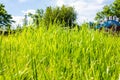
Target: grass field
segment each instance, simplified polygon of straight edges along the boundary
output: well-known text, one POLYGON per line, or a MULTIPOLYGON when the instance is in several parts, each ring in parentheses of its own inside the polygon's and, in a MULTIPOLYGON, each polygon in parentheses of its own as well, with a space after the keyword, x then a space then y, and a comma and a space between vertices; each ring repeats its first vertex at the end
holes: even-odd
POLYGON ((72 29, 74 30, 60 28, 59 25, 51 25, 49 29, 50 30, 46 30, 42 24, 38 29, 32 29, 28 28, 23 30, 22 32, 7 36, 0 36, 0 80, 120 80, 120 37, 114 36, 109 34, 105 34, 101 32, 96 31, 87 29, 85 25, 81 26, 83 27, 82 29, 78 31, 77 28, 72 29))

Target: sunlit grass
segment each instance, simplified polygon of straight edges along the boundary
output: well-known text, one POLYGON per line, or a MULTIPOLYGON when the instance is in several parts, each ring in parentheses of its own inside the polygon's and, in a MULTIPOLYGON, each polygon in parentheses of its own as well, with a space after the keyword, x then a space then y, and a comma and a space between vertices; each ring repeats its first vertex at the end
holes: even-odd
POLYGON ((120 76, 120 37, 112 36, 113 35, 104 34, 101 32, 96 31, 87 29, 85 24, 82 26, 81 30, 78 31, 77 27, 71 30, 69 29, 64 29, 62 28, 58 25, 51 25, 49 29, 47 31, 44 25, 39 25, 41 26, 37 29, 28 28, 23 30, 22 32, 7 36, 0 36, 0 80, 119 80, 120 76))

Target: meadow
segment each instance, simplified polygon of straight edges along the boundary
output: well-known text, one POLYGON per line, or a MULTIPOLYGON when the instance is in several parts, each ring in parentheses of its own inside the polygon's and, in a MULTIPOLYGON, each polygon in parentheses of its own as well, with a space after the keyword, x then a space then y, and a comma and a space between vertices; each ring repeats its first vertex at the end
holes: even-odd
POLYGON ((20 33, 19 32, 11 35, 5 36, 1 35, 0 38, 0 80, 120 80, 120 37, 114 35, 108 34, 90 29, 86 28, 88 26, 86 25, 82 25, 82 27, 79 31, 77 27, 73 29, 65 29, 56 24, 52 25, 51 24, 48 30, 42 25, 38 28, 37 29, 29 27, 25 29, 20 33))

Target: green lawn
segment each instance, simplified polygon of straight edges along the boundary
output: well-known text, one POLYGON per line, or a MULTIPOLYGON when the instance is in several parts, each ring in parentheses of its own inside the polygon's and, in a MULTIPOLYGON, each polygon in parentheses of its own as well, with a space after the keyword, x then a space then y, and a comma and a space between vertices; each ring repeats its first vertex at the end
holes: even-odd
POLYGON ((49 30, 46 30, 42 24, 39 29, 32 29, 28 28, 23 30, 22 33, 18 33, 7 36, 0 36, 0 80, 120 80, 120 37, 111 35, 112 34, 107 34, 100 32, 92 30, 87 29, 85 25, 84 25, 82 29, 78 31, 76 27, 72 30, 68 29, 64 29, 60 27, 57 25, 52 25, 49 30))

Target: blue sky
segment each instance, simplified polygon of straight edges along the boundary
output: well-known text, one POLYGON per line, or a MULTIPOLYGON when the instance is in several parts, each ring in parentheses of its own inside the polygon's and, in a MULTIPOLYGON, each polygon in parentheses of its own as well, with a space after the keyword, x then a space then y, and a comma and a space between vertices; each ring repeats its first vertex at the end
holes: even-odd
POLYGON ((94 18, 96 13, 101 10, 102 10, 103 6, 109 4, 113 2, 115 0, 0 0, 0 3, 2 3, 6 6, 5 7, 9 14, 12 14, 13 18, 16 22, 16 24, 22 24, 22 20, 24 15, 24 13, 31 12, 33 12, 33 14, 36 9, 40 9, 40 8, 44 9, 48 6, 54 6, 52 7, 58 6, 62 6, 64 4, 69 6, 73 6, 74 7, 76 12, 77 12, 77 22, 80 23, 84 22, 85 21, 93 21, 94 18))
POLYGON ((35 10, 39 8, 45 9, 47 6, 50 6, 55 4, 55 1, 49 0, 0 0, 0 2, 4 4, 6 9, 8 12, 9 13, 15 16, 22 16, 23 15, 22 11, 33 10, 34 9, 35 10))

